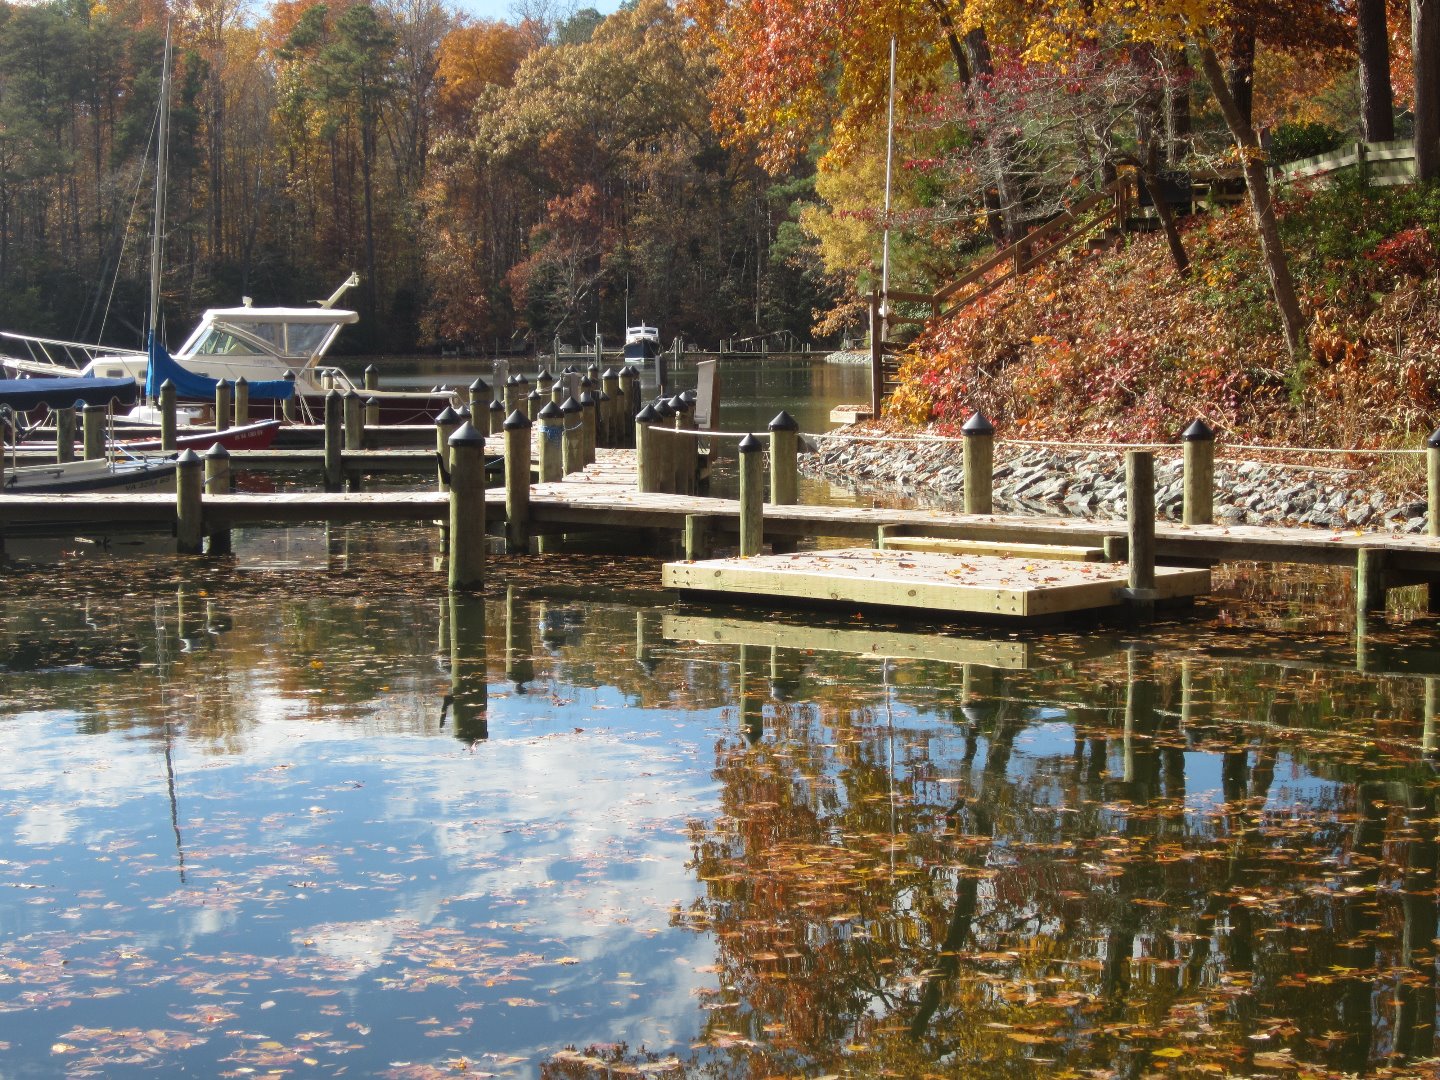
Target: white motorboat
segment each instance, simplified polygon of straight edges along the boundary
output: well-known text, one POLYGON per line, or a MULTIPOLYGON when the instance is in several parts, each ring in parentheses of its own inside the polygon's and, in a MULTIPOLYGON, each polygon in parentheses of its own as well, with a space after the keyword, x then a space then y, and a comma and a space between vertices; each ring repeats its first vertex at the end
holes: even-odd
POLYGON ((653 361, 661 352, 659 330, 655 327, 642 324, 637 326, 627 327, 624 344, 623 357, 626 364, 642 364, 653 361))

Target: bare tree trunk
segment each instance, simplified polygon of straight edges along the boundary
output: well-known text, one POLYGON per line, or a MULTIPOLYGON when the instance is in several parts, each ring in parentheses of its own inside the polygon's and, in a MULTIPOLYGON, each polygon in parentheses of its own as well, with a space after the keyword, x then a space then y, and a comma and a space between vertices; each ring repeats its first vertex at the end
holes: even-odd
POLYGON ((1248 129, 1253 127, 1254 69, 1256 50, 1256 34, 1252 19, 1245 22, 1233 31, 1227 51, 1228 70, 1225 75, 1225 84, 1243 121, 1243 126, 1248 129))
POLYGON ((1421 181, 1440 179, 1440 0, 1411 0, 1412 44, 1415 78, 1415 131, 1416 177, 1421 181))
MULTIPOLYGON (((1253 217, 1256 224, 1268 277, 1281 320, 1290 356, 1297 357, 1304 349, 1304 321, 1280 234, 1272 200, 1265 161, 1255 131, 1245 121, 1229 90, 1224 72, 1212 46, 1202 41, 1197 48, 1206 76, 1239 150, 1253 217)), ((1425 0, 1432 5, 1440 5, 1440 0, 1425 0)))
POLYGON ((1391 83, 1386 0, 1358 0, 1357 15, 1357 37, 1362 95, 1362 130, 1366 141, 1388 141, 1394 139, 1393 92, 1391 83))

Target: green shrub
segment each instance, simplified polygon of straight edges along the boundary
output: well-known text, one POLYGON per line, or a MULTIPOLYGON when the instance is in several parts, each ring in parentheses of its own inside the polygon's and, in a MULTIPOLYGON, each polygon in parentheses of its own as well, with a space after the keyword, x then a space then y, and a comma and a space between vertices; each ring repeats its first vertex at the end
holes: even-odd
POLYGON ((1335 149, 1348 140, 1348 135, 1336 128, 1320 122, 1284 123, 1272 132, 1270 144, 1270 161, 1278 165, 1322 154, 1335 149))

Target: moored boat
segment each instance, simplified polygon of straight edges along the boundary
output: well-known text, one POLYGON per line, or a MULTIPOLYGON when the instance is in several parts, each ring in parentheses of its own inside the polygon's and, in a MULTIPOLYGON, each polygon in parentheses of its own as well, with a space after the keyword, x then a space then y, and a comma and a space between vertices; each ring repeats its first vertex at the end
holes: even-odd
POLYGON ((658 328, 642 324, 637 326, 627 327, 623 355, 626 364, 642 364, 654 361, 660 353, 660 341, 658 328))

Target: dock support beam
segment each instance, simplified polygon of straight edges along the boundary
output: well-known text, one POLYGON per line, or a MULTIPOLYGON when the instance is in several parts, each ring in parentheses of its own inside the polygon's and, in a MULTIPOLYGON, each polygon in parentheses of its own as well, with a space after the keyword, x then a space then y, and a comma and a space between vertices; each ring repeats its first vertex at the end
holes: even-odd
POLYGON ((1155 582, 1155 494, 1153 453, 1146 451, 1127 451, 1126 456, 1126 483, 1128 550, 1128 584, 1126 598, 1137 615, 1143 618, 1152 616, 1156 597, 1155 582))
POLYGON ((532 423, 523 411, 515 410, 506 420, 504 438, 504 471, 506 498, 506 551, 511 554, 525 554, 528 548, 531 469, 531 439, 532 423))
POLYGON ((161 452, 175 452, 177 445, 177 389, 171 380, 167 379, 162 382, 159 391, 159 400, 161 436, 161 452))
POLYGON ((1184 447, 1183 476, 1183 524, 1188 525, 1213 524, 1214 468, 1214 432, 1203 420, 1197 419, 1181 434, 1184 447))
POLYGON ((467 422, 458 428, 449 440, 450 458, 450 492, 448 585, 452 591, 480 591, 484 582, 486 532, 484 437, 471 423, 467 422))
POLYGON ((216 382, 214 398, 214 428, 217 432, 228 429, 231 425, 232 399, 232 384, 227 380, 221 379, 216 382))
MULTIPOLYGON (((225 495, 231 492, 231 456, 224 446, 217 443, 203 454, 204 472, 204 494, 209 495, 225 495)), ((233 549, 231 533, 228 528, 216 527, 210 531, 208 541, 208 553, 212 555, 230 555, 233 549)))
POLYGON ((962 465, 964 511, 968 514, 987 515, 993 513, 993 450, 995 429, 989 419, 977 410, 962 427, 963 445, 962 465))
POLYGON ((324 486, 327 491, 339 491, 343 489, 343 402, 339 391, 332 389, 326 392, 324 410, 324 486))
POLYGON ((713 553, 713 540, 714 524, 712 518, 706 515, 686 515, 685 520, 684 543, 685 560, 696 561, 711 558, 713 553))
POLYGON ((203 529, 203 487, 204 481, 202 461, 194 451, 188 449, 177 457, 176 477, 177 489, 177 522, 176 545, 178 554, 200 554, 202 549, 203 529))
POLYGON ((752 434, 747 434, 738 445, 740 473, 739 510, 740 557, 748 557, 760 555, 763 542, 764 468, 764 444, 752 434))
POLYGON ((105 427, 106 409, 102 406, 94 404, 85 405, 82 411, 82 437, 83 455, 86 460, 97 460, 105 457, 105 427))
POLYGON ((1356 607, 1357 621, 1363 621, 1365 614, 1385 611, 1387 599, 1385 552, 1378 548, 1362 547, 1357 550, 1355 577, 1356 607))
POLYGON ((74 407, 56 409, 56 463, 63 464, 74 460, 74 450, 76 419, 74 407))

